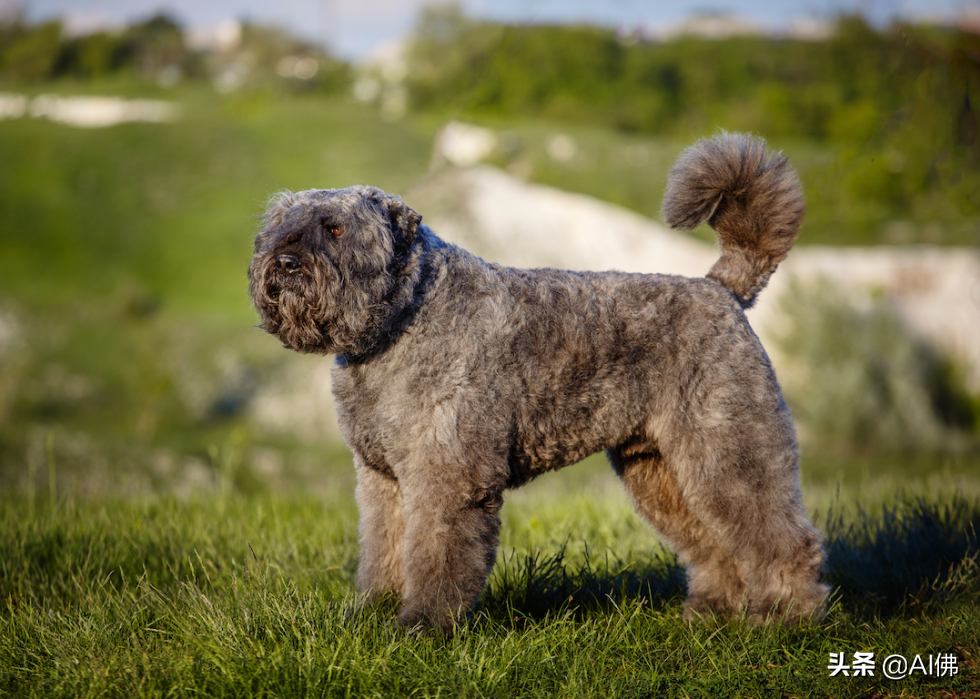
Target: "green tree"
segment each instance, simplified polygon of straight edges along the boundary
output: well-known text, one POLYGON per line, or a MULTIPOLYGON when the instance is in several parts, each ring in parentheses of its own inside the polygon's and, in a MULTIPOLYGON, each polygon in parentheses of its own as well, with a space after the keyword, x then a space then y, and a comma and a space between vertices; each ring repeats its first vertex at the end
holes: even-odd
POLYGON ((121 69, 126 63, 127 46, 121 37, 107 32, 101 32, 76 38, 65 43, 60 54, 56 72, 86 78, 99 78, 121 69))
POLYGON ((155 76, 163 69, 170 66, 179 66, 187 56, 182 29, 174 19, 164 14, 159 14, 151 18, 128 28, 125 34, 127 61, 144 75, 155 76))
POLYGON ((19 24, 5 32, 5 43, 0 46, 0 72, 9 77, 25 81, 39 81, 51 77, 58 62, 61 49, 62 28, 59 21, 51 21, 29 28, 19 24))

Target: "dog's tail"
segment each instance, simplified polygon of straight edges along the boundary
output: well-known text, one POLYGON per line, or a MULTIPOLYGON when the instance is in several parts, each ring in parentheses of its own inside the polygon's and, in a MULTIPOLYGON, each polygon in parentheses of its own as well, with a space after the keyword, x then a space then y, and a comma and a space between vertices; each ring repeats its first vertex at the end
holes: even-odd
POLYGON ((782 154, 769 152, 763 139, 743 134, 723 132, 713 138, 700 140, 681 154, 670 173, 661 212, 664 221, 674 229, 691 230, 707 220, 717 233, 722 255, 706 276, 723 284, 733 292, 744 308, 750 308, 779 263, 786 257, 796 238, 804 214, 804 202, 796 174, 782 154))

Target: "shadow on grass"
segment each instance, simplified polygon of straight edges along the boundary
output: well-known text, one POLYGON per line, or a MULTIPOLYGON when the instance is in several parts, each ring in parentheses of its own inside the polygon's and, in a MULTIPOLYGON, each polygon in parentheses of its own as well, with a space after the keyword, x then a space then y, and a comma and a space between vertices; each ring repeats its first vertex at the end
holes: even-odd
POLYGON ((829 509, 824 526, 827 536, 828 563, 825 578, 836 590, 845 608, 859 614, 886 616, 914 613, 925 607, 967 599, 980 600, 980 548, 976 529, 980 523, 980 501, 956 497, 944 504, 928 503, 920 499, 899 496, 895 505, 887 508, 877 517, 863 510, 851 518, 839 507, 829 509))
MULTIPOLYGON (((942 505, 900 495, 895 504, 876 516, 862 509, 849 513, 839 504, 832 506, 822 521, 828 556, 824 577, 845 610, 859 616, 913 615, 935 606, 980 599, 980 548, 976 529, 980 521, 980 501, 956 497, 942 505)), ((596 561, 586 548, 583 562, 569 561, 568 544, 552 556, 512 556, 499 561, 491 582, 479 607, 492 618, 510 618, 516 614, 538 618, 568 610, 577 614, 614 605, 625 599, 644 599, 656 608, 682 600, 686 591, 684 569, 672 552, 663 550, 638 565, 607 555, 596 561)))
POLYGON ((555 555, 511 556, 498 562, 489 586, 481 598, 480 608, 492 618, 509 618, 516 614, 539 619, 551 613, 569 610, 578 614, 617 603, 623 599, 644 599, 655 606, 663 606, 673 600, 683 600, 686 585, 683 568, 673 553, 667 550, 643 563, 626 563, 607 554, 601 561, 595 560, 587 549, 580 565, 566 561, 567 543, 555 555))

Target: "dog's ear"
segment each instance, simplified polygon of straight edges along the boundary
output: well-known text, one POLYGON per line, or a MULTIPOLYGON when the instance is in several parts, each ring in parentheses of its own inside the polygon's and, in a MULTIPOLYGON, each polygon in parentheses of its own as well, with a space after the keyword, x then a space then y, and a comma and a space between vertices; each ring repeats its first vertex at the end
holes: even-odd
POLYGON ((398 199, 392 199, 388 206, 388 214, 392 231, 396 231, 400 232, 406 245, 410 245, 415 237, 423 217, 398 199))

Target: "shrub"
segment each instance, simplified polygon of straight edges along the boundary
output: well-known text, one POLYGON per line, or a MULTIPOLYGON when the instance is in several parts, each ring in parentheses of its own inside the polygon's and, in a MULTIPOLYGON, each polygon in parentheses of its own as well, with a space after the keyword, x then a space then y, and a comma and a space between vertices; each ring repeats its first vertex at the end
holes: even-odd
POLYGON ((975 402, 963 388, 956 365, 936 348, 911 332, 884 299, 873 300, 864 308, 857 306, 826 280, 809 285, 795 284, 780 300, 786 322, 774 340, 793 367, 783 379, 787 399, 799 423, 802 436, 815 447, 835 451, 961 451, 976 443, 977 410, 975 402))

